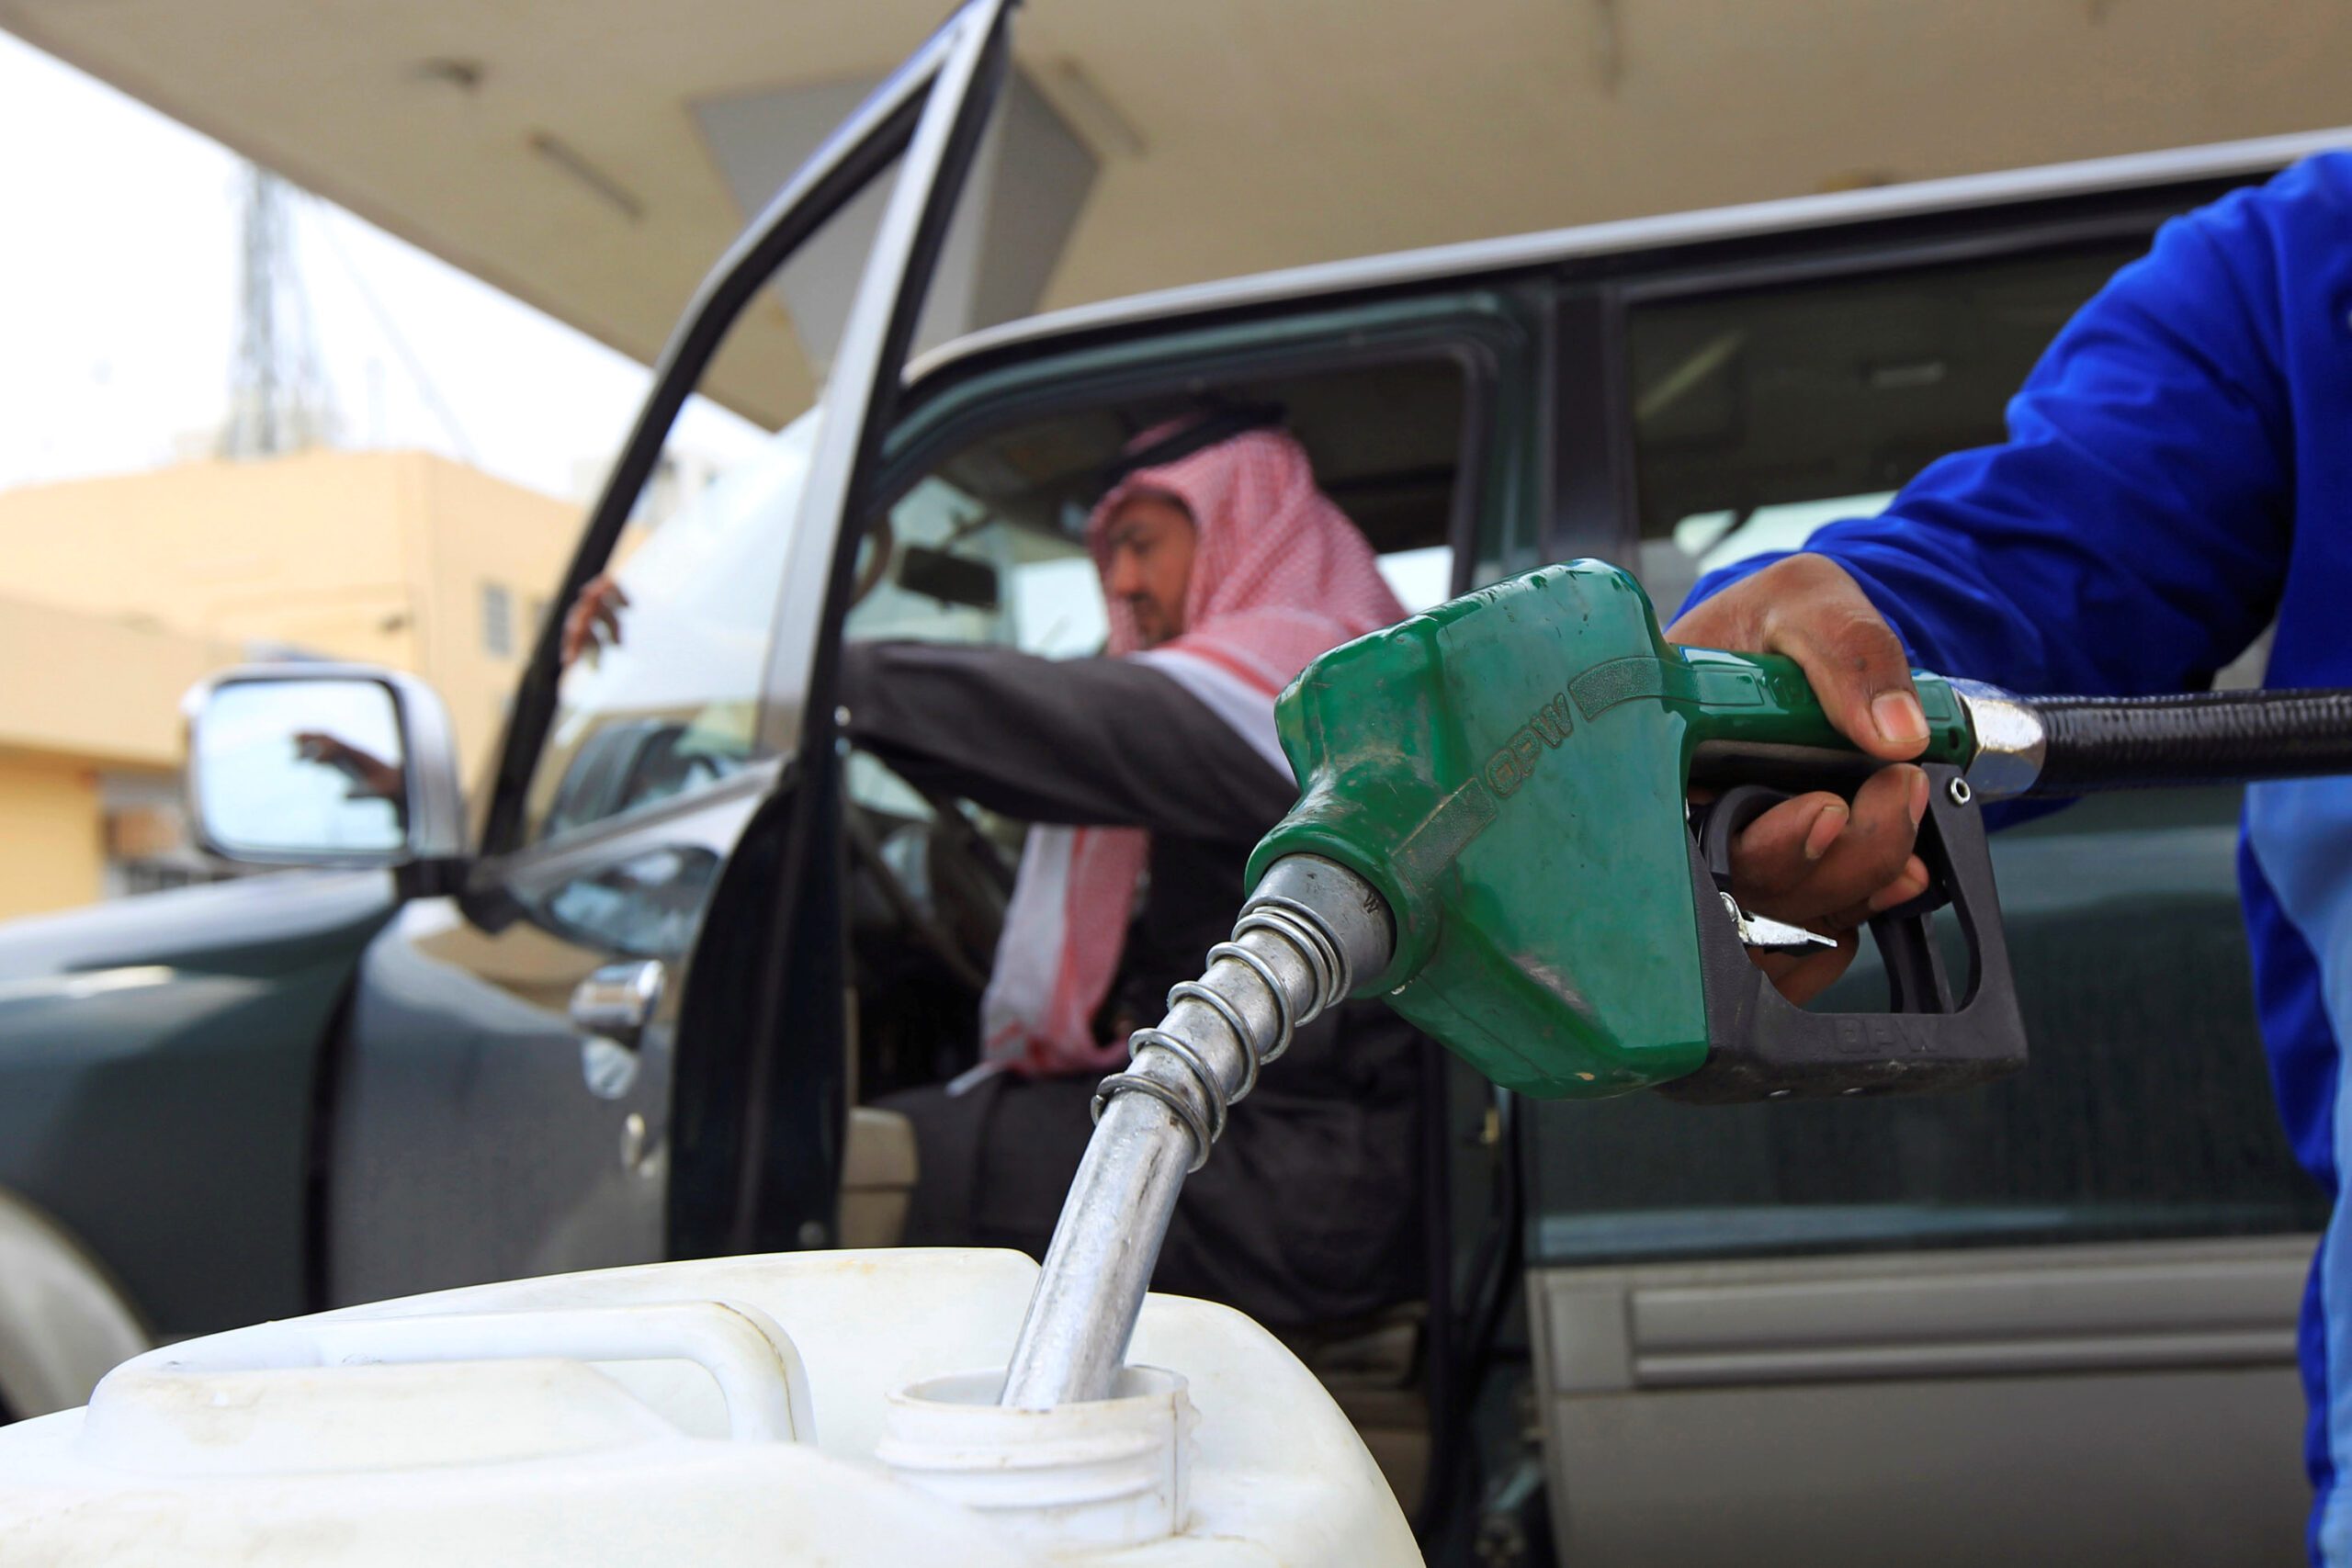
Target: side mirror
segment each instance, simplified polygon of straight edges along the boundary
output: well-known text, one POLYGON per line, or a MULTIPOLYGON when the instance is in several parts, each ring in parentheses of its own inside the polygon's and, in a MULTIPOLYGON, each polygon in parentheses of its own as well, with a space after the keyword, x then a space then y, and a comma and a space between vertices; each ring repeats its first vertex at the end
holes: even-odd
POLYGON ((198 840, 209 852, 238 862, 325 866, 420 867, 451 863, 463 852, 464 818, 453 734, 446 709, 430 687, 408 675, 368 666, 298 664, 239 667, 200 682, 182 703, 187 725, 187 793, 198 840))

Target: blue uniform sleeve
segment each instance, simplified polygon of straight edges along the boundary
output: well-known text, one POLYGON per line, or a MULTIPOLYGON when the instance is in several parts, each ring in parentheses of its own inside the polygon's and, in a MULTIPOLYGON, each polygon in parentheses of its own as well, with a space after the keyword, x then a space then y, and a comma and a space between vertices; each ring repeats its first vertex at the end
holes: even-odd
MULTIPOLYGON (((2278 278, 2279 204, 2328 197, 2305 164, 2258 190, 2241 192, 2164 226, 2150 254, 2121 270, 2064 328, 2008 407, 2007 442, 1939 459, 1912 481, 1880 517, 1836 523, 1815 533, 1804 547, 1838 559, 1898 630, 1918 666, 2034 693, 2138 694, 2202 687, 2256 637, 2276 610, 2291 540, 2292 440, 2278 278)), ((1779 558, 1764 555, 1707 575, 1692 591, 1693 604, 1779 558)))

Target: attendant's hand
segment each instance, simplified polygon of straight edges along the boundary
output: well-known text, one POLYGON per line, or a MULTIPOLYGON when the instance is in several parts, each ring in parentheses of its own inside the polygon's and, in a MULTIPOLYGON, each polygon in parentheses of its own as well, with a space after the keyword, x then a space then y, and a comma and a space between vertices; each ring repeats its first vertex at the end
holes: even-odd
POLYGON ((1801 665, 1832 724, 1865 753, 1899 764, 1880 769, 1849 802, 1826 791, 1799 795, 1759 816, 1733 843, 1733 894, 1743 908, 1838 938, 1838 947, 1798 953, 1750 953, 1787 998, 1802 1004, 1841 976, 1858 947, 1857 931, 1871 916, 1917 897, 1928 886, 1927 868, 1912 850, 1928 805, 1928 775, 1905 761, 1924 750, 1928 732, 1899 638, 1848 573, 1826 557, 1802 553, 1775 563, 1695 606, 1666 633, 1676 643, 1743 652, 1784 654, 1801 665))

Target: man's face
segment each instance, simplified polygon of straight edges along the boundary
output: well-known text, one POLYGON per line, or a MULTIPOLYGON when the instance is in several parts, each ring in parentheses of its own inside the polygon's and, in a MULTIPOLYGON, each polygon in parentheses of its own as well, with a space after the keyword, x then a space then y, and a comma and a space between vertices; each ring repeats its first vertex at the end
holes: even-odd
POLYGON ((1183 632, 1183 605, 1196 547, 1196 530, 1188 511, 1170 496, 1141 491, 1120 503, 1104 528, 1108 553, 1106 592, 1130 606, 1143 645, 1155 648, 1183 632))

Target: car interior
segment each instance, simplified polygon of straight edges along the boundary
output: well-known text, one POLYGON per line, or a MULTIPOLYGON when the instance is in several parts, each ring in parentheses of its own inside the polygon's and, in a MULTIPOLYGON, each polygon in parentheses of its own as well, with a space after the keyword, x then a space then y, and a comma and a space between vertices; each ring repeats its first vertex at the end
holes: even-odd
MULTIPOLYGON (((1407 607, 1422 608, 1451 595, 1453 547, 1465 510, 1460 485, 1467 400, 1464 369, 1451 359, 1421 358, 1207 386, 1193 385, 1002 427, 963 444, 899 496, 868 530, 844 635, 853 639, 900 637, 999 644, 1060 658, 1098 652, 1105 628, 1100 584, 1082 538, 1105 471, 1135 436, 1171 420, 1226 406, 1274 411, 1309 451, 1319 483, 1365 534, 1407 607)), ((870 756, 852 752, 847 766, 848 927, 854 979, 852 1111, 842 1195, 841 1236, 846 1247, 890 1246, 899 1237, 921 1156, 907 1119, 870 1103, 898 1089, 948 1080, 978 1061, 978 1006, 989 969, 1026 829, 966 802, 919 792, 870 756)), ((1419 1388, 1418 1303, 1370 1323, 1334 1325, 1295 1344, 1340 1395, 1409 1507, 1419 1494, 1428 1450, 1427 1404, 1419 1388)))

